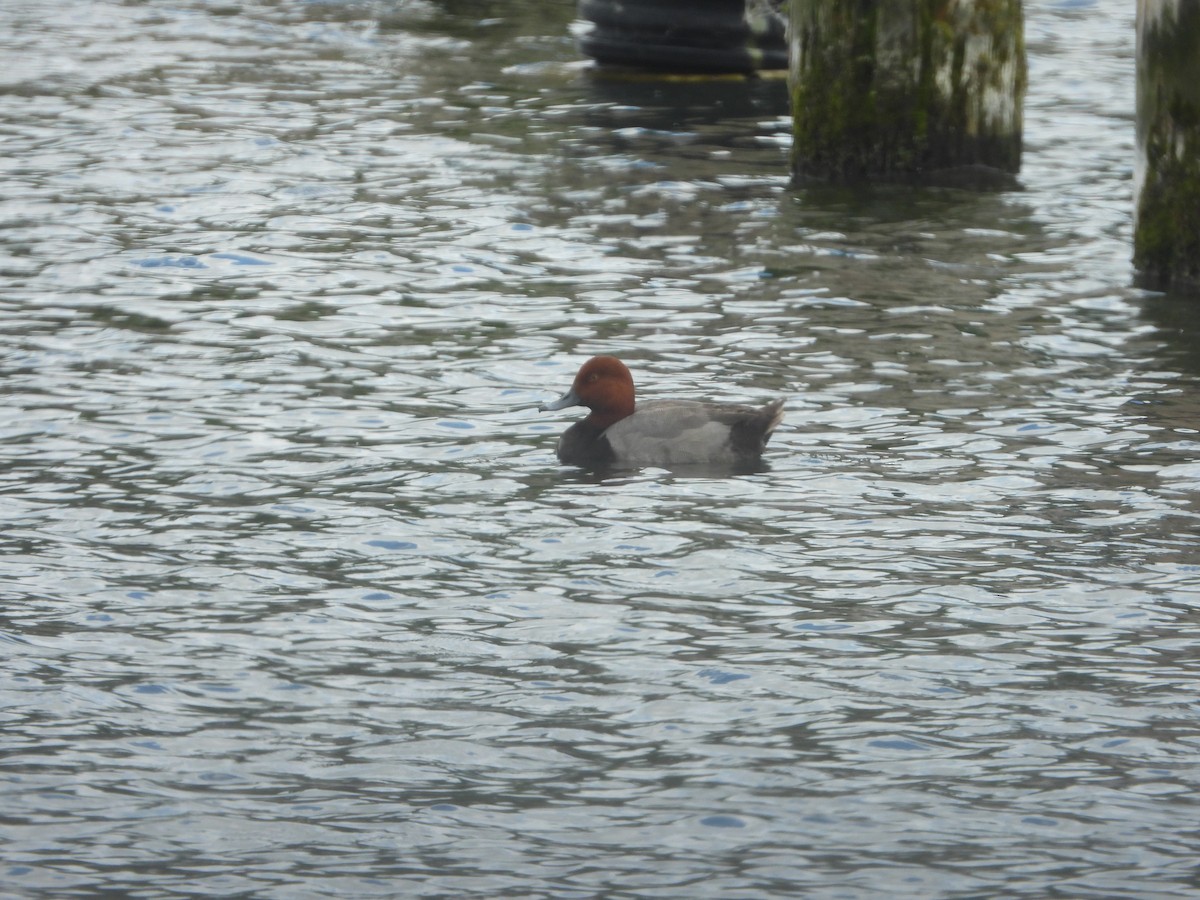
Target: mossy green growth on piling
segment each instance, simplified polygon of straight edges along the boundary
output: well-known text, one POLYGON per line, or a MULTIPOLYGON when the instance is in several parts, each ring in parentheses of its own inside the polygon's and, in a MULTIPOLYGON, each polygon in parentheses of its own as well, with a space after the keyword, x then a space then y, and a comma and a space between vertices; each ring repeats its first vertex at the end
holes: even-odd
POLYGON ((1194 149, 1185 156, 1153 147, 1147 150, 1147 157, 1158 157, 1147 161, 1147 181, 1138 200, 1133 259, 1138 284, 1152 290, 1173 291, 1200 295, 1200 158, 1194 149))
POLYGON ((1195 3, 1161 4, 1159 10, 1140 9, 1137 77, 1138 87, 1137 129, 1142 177, 1136 207, 1133 260, 1139 284, 1150 289, 1200 294, 1200 5, 1195 3))
POLYGON ((792 0, 791 94, 794 121, 793 170, 797 177, 844 181, 878 178, 916 178, 940 170, 977 166, 1013 173, 1020 170, 1022 107, 1026 74, 1021 0, 813 0, 792 0))

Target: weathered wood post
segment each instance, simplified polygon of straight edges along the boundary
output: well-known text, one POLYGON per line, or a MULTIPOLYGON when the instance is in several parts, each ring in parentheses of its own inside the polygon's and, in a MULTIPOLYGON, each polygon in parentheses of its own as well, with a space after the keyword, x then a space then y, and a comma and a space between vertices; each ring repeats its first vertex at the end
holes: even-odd
POLYGON ((1133 260, 1140 284, 1150 289, 1200 293, 1200 0, 1139 0, 1137 24, 1137 121, 1138 160, 1134 198, 1136 210, 1133 260))
POLYGON ((791 0, 789 42, 794 140, 792 158, 793 173, 798 180, 925 180, 947 170, 973 168, 1014 175, 1020 166, 1026 68, 1022 0, 791 0))

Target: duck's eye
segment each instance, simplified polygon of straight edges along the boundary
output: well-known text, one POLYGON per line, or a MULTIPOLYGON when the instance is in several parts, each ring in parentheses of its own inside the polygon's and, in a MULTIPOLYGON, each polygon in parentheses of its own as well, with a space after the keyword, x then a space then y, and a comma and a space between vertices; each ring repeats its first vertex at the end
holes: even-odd
POLYGON ((598 373, 591 373, 587 378, 587 383, 593 383, 598 380, 599 376, 598 373))

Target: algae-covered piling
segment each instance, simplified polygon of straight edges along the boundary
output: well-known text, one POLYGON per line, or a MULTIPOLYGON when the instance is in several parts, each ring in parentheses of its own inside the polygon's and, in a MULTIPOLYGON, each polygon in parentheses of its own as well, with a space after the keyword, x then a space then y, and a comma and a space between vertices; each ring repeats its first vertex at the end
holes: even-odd
POLYGON ((790 77, 794 123, 793 174, 800 180, 924 179, 941 171, 977 167, 1015 174, 1020 168, 1022 130, 1022 108, 1026 77, 1022 4, 1016 0, 791 0, 790 77))
POLYGON ((1200 294, 1200 0, 1140 0, 1138 8, 1137 89, 1138 166, 1135 193, 1136 218, 1133 259, 1139 282, 1147 288, 1200 294))

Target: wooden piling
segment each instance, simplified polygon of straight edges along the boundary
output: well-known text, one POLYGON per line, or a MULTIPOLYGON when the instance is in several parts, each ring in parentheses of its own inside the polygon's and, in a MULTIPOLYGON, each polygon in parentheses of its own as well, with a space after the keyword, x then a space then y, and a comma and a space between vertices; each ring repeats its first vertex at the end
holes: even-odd
POLYGON ((1139 0, 1137 24, 1137 125, 1138 156, 1135 183, 1135 221, 1133 261, 1139 284, 1150 289, 1200 295, 1200 0, 1139 0))
POLYGON ((1022 0, 790 0, 789 71, 794 123, 793 172, 798 181, 927 180, 949 170, 985 169, 1012 175, 1020 170, 1023 102, 1026 77, 1022 0))

